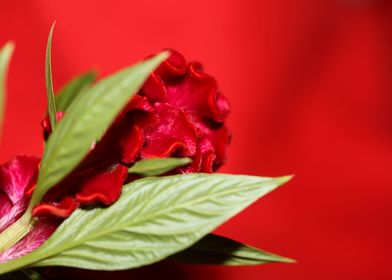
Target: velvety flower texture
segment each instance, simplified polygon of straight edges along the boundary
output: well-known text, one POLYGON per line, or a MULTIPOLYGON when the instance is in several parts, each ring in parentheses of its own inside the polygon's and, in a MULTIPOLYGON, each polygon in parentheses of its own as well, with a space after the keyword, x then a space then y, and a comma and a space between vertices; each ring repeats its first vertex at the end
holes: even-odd
MULTIPOLYGON (((0 233, 17 220, 25 211, 28 205, 30 197, 25 193, 35 185, 37 177, 40 159, 32 156, 17 156, 12 159, 0 167, 0 233)), ((30 252, 42 244, 52 233, 57 227, 59 220, 51 217, 46 217, 38 222, 31 232, 23 239, 7 251, 0 253, 0 263, 22 256, 30 252)))
MULTIPOLYGON (((190 157, 194 160, 190 165, 176 169, 174 173, 205 172, 213 172, 225 162, 225 152, 230 136, 228 129, 224 123, 229 112, 229 105, 227 99, 220 93, 215 79, 203 72, 201 64, 197 62, 187 63, 183 56, 177 52, 171 51, 170 57, 151 75, 142 88, 132 99, 103 137, 91 150, 83 162, 66 178, 46 194, 43 203, 35 207, 33 214, 37 216, 43 216, 52 215, 60 217, 68 217, 77 207, 94 204, 110 205, 119 197, 123 183, 127 178, 127 167, 133 164, 137 160, 149 158, 182 157, 190 157)), ((45 135, 49 135, 51 131, 49 120, 47 118, 43 123, 45 135)), ((61 118, 62 112, 57 116, 61 118)))
MULTIPOLYGON (((215 79, 203 72, 201 64, 196 62, 187 63, 183 56, 177 52, 171 50, 171 56, 151 75, 142 88, 131 100, 99 142, 94 145, 87 156, 77 168, 46 194, 42 202, 33 209, 33 215, 40 218, 39 222, 27 236, 13 247, 0 255, 1 262, 23 255, 35 249, 51 234, 62 219, 67 217, 78 207, 97 205, 110 205, 118 199, 124 182, 135 179, 128 175, 128 167, 138 160, 149 158, 182 157, 189 157, 193 160, 191 164, 177 169, 171 173, 213 172, 225 162, 225 150, 231 136, 225 123, 229 110, 228 100, 220 93, 215 79)), ((17 157, 0 167, 0 233, 21 216, 25 210, 36 183, 39 165, 39 158, 26 157, 17 157)), ((43 122, 45 138, 49 136, 52 131, 47 117, 43 122)), ((57 117, 60 122, 63 113, 59 112, 57 117)))

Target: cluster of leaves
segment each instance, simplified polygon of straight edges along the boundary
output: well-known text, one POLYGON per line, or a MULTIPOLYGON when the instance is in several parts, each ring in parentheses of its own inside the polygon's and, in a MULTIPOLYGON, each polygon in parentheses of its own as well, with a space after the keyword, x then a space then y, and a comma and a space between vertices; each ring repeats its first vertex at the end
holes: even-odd
MULTIPOLYGON (((195 263, 234 265, 252 265, 273 262, 291 262, 291 260, 263 251, 224 237, 211 234, 214 229, 261 197, 287 181, 290 177, 270 178, 239 175, 217 174, 188 174, 154 177, 191 161, 187 158, 169 158, 167 159, 152 159, 140 161, 129 168, 129 172, 145 177, 124 186, 122 194, 118 201, 108 208, 79 209, 63 222, 51 237, 38 249, 23 257, 0 265, 0 274, 29 267, 58 266, 66 266, 99 270, 116 270, 133 268, 153 263, 168 258, 179 261, 195 263)), ((48 41, 46 61, 46 79, 48 103, 48 112, 53 130, 46 144, 43 156, 37 185, 32 197, 28 211, 38 204, 47 191, 71 172, 86 155, 94 142, 98 141, 128 101, 139 89, 150 74, 169 55, 164 52, 123 70, 95 83, 95 73, 90 72, 76 78, 68 84, 55 96, 53 92, 50 56, 52 29, 48 41), (61 122, 56 122, 56 110, 67 112, 61 122)), ((7 44, 0 53, 0 89, 3 96, 5 70, 11 53, 11 47, 7 44)))

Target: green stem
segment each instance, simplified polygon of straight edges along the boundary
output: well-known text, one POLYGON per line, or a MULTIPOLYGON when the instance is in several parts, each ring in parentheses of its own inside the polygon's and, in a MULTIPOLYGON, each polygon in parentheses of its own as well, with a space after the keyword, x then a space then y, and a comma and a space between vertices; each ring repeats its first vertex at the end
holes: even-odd
POLYGON ((23 215, 19 219, 0 234, 0 253, 4 252, 5 251, 10 248, 23 238, 23 237, 27 235, 33 226, 32 213, 32 208, 29 207, 23 215))

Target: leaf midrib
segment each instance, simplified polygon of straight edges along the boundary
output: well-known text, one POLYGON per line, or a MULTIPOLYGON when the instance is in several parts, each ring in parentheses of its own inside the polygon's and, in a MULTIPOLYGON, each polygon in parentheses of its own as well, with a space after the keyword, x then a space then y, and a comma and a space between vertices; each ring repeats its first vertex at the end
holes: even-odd
POLYGON ((261 259, 249 257, 242 256, 235 254, 209 250, 196 248, 190 248, 188 249, 192 251, 203 252, 210 252, 216 255, 229 257, 244 260, 254 261, 271 262, 277 262, 277 260, 267 259, 261 259))
MULTIPOLYGON (((41 177, 45 177, 43 176, 51 173, 55 171, 45 168, 50 160, 53 158, 58 158, 58 155, 61 154, 60 152, 64 144, 64 143, 67 139, 66 134, 65 137, 58 137, 56 140, 56 145, 53 145, 53 147, 60 147, 56 149, 52 148, 50 152, 46 158, 45 161, 46 165, 42 166, 42 170, 47 171, 42 173, 41 177)), ((89 114, 85 113, 88 111, 84 110, 81 110, 82 114, 78 115, 78 119, 79 123, 82 119, 84 121, 89 114)), ((95 94, 96 98, 95 98, 94 102, 97 102, 97 100, 105 99, 105 96, 97 94, 95 94)), ((48 188, 46 184, 44 182, 43 186, 45 186, 44 191, 48 188)), ((92 91, 96 88, 94 87, 89 91, 92 91)), ((130 97, 131 97, 135 94, 131 93, 130 97)), ((124 76, 122 76, 120 80, 124 78, 124 76)), ((77 109, 81 108, 80 107, 79 105, 77 109)))
MULTIPOLYGON (((134 224, 141 221, 150 219, 158 215, 161 215, 166 212, 175 210, 177 208, 183 208, 185 204, 189 206, 207 199, 208 198, 204 197, 192 201, 192 202, 188 201, 185 203, 167 208, 161 211, 156 212, 153 214, 145 216, 143 219, 136 220, 132 220, 129 224, 122 223, 117 227, 112 227, 105 231, 100 231, 100 234, 92 235, 88 238, 82 238, 77 242, 72 244, 68 242, 68 246, 65 246, 60 249, 55 249, 50 253, 46 255, 44 254, 37 262, 41 260, 45 259, 54 255, 61 254, 61 252, 74 248, 86 242, 86 241, 90 241, 109 234, 120 230, 126 227, 132 226, 134 224)), ((239 191, 228 191, 220 193, 220 195, 224 195, 237 192, 239 191)), ((245 189, 255 189, 260 187, 254 186, 250 186, 245 189)), ((43 245, 40 250, 45 249, 43 245)), ((227 216, 230 214, 226 214, 223 216, 227 216)), ((268 181, 263 181, 266 182, 268 181)))

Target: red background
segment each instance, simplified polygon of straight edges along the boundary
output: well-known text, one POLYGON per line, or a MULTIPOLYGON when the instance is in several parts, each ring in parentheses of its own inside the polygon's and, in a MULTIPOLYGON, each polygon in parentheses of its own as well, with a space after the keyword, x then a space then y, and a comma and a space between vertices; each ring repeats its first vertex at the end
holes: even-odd
POLYGON ((74 75, 91 68, 99 69, 102 76, 134 62, 165 47, 171 47, 184 53, 188 58, 202 60, 207 71, 217 78, 223 91, 232 102, 232 113, 229 121, 234 137, 228 152, 229 162, 221 171, 273 176, 296 173, 293 181, 264 198, 220 228, 218 232, 268 250, 297 259, 298 264, 276 264, 256 267, 232 268, 197 266, 153 267, 141 271, 152 280, 154 275, 160 278, 191 279, 392 279, 390 264, 391 241, 392 155, 392 86, 391 82, 392 50, 392 8, 389 1, 343 0, 314 1, 265 0, 131 1, 19 1, 0 0, 0 45, 12 38, 17 46, 10 73, 5 129, 0 157, 3 162, 18 153, 31 153, 39 155, 42 151, 40 121, 45 111, 44 54, 48 31, 53 21, 57 19, 53 47, 54 82, 56 89, 74 75))

